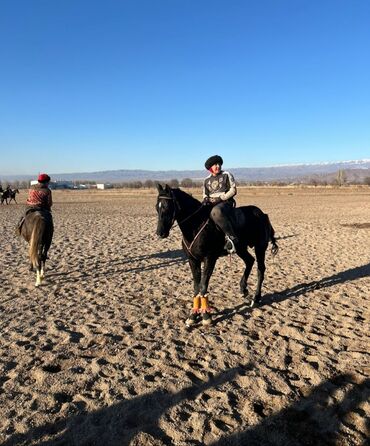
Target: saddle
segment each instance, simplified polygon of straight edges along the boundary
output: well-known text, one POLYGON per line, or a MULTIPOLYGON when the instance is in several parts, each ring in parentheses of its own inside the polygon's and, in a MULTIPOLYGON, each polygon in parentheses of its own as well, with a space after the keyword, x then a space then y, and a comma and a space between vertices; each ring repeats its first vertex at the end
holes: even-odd
POLYGON ((45 219, 46 220, 53 225, 53 221, 51 212, 48 210, 44 208, 34 206, 36 207, 31 207, 26 210, 25 214, 20 220, 17 227, 16 228, 16 233, 17 235, 21 235, 22 227, 27 216, 28 215, 34 212, 40 212, 45 219))
POLYGON ((46 216, 51 216, 51 212, 47 209, 40 207, 34 206, 27 209, 25 215, 27 215, 33 212, 35 212, 37 211, 45 215, 46 216))

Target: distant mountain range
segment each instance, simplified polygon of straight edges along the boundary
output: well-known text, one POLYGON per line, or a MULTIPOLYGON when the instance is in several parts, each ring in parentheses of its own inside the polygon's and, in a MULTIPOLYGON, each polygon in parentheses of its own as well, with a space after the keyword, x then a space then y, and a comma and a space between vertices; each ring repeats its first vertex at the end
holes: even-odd
MULTIPOLYGON (((250 168, 228 168, 229 171, 233 173, 236 179, 240 181, 261 182, 273 181, 306 182, 314 179, 324 181, 328 181, 333 180, 339 170, 344 170, 348 181, 355 181, 362 182, 364 178, 370 176, 370 159, 359 160, 310 164, 280 165, 268 167, 250 168)), ((180 181, 185 178, 189 178, 193 180, 202 180, 208 173, 204 170, 174 170, 160 171, 138 170, 122 170, 116 170, 93 172, 63 173, 57 173, 51 174, 52 180, 73 181, 95 181, 99 183, 115 183, 152 180, 155 181, 168 181, 172 179, 176 179, 180 181)), ((35 179, 33 175, 2 175, 0 172, 0 181, 4 182, 17 180, 21 181, 35 179)))

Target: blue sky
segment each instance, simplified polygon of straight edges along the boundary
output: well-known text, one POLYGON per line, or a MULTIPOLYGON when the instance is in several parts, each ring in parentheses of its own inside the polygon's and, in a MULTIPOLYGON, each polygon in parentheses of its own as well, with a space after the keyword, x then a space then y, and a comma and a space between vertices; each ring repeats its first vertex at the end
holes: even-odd
POLYGON ((0 174, 31 174, 42 171, 57 173, 122 169, 177 170, 202 168, 207 157, 214 154, 223 155, 225 167, 250 167, 370 158, 370 2, 366 0, 210 0, 2 0, 0 4, 0 174))

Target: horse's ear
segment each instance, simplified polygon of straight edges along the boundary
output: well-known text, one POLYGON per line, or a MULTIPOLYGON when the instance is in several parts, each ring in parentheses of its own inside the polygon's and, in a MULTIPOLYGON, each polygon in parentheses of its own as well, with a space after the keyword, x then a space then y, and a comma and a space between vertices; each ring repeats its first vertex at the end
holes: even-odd
POLYGON ((159 193, 163 191, 163 187, 162 186, 160 183, 157 183, 157 189, 159 193))
POLYGON ((171 191, 171 189, 169 185, 167 183, 165 186, 165 191, 168 193, 172 192, 171 191))

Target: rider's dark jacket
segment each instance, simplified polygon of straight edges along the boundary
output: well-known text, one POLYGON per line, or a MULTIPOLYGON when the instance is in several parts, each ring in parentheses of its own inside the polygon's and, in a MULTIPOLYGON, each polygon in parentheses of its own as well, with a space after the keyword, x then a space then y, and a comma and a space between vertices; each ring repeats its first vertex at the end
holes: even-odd
POLYGON ((226 171, 220 171, 220 173, 215 176, 211 174, 204 180, 203 189, 203 199, 209 196, 210 200, 220 198, 224 201, 227 201, 236 195, 237 192, 234 178, 232 174, 226 171))

